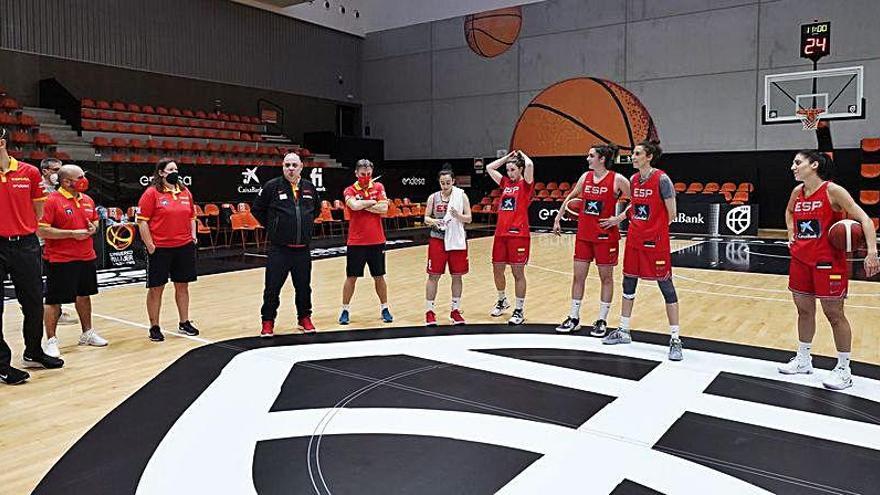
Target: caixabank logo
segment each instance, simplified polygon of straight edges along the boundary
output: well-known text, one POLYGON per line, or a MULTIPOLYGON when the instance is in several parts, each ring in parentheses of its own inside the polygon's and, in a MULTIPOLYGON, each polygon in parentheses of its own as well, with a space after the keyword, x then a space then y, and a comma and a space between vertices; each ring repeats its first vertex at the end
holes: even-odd
POLYGON ((256 338, 232 340, 191 350, 93 427, 48 473, 33 493, 198 494, 648 494, 869 494, 880 484, 880 371, 859 364, 855 387, 843 393, 823 390, 815 376, 779 377, 775 366, 790 356, 782 352, 687 338, 684 362, 666 362, 665 335, 634 332, 637 344, 609 347, 585 335, 557 335, 549 325, 531 325, 512 333, 508 326, 474 325, 463 328, 403 328, 277 337, 270 342, 256 338))

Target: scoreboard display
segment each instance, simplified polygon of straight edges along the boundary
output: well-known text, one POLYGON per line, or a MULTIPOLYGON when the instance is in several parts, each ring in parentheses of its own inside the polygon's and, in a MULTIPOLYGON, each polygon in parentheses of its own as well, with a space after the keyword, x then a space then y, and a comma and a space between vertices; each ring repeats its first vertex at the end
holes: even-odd
POLYGON ((805 24, 801 26, 800 57, 809 59, 816 62, 823 57, 830 54, 830 21, 823 22, 815 22, 811 24, 805 24))

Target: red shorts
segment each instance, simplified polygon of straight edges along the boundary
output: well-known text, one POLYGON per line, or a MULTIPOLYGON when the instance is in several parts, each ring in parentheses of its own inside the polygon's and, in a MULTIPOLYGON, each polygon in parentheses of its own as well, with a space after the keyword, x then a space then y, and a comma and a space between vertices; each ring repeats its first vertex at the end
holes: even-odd
POLYGON ((828 263, 818 263, 814 266, 792 257, 790 262, 789 275, 789 290, 794 293, 814 296, 820 298, 840 299, 846 297, 848 289, 849 268, 846 261, 840 261, 828 263))
POLYGON ((598 266, 616 266, 618 263, 619 247, 619 243, 615 242, 597 242, 579 239, 576 239, 574 254, 574 261, 590 262, 595 261, 598 266))
POLYGON ((497 264, 524 265, 528 263, 530 251, 530 237, 525 237, 495 236, 492 251, 492 262, 497 264))
POLYGON ((671 253, 667 250, 637 249, 627 246, 625 250, 623 269, 624 276, 636 277, 648 280, 664 280, 668 279, 672 276, 671 257, 671 253))
POLYGON ((469 269, 468 254, 467 249, 461 250, 447 251, 443 239, 431 237, 429 240, 428 249, 427 274, 439 275, 444 274, 448 263, 450 275, 462 275, 468 273, 469 269))

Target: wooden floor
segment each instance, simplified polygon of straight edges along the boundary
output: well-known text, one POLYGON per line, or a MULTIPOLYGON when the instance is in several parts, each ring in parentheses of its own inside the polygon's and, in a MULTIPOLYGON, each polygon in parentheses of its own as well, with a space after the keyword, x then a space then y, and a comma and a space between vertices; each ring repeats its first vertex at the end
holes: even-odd
MULTIPOLYGON (((77 347, 78 327, 60 327, 59 335, 66 364, 63 370, 36 371, 27 385, 0 388, 0 492, 4 494, 28 494, 53 463, 98 420, 188 350, 211 342, 258 334, 263 269, 201 277, 192 287, 191 315, 203 334, 198 338, 186 338, 168 334, 165 343, 152 343, 146 338, 145 291, 142 286, 114 287, 93 298, 96 329, 112 343, 105 349, 77 347)), ((789 349, 795 342, 795 314, 784 276, 675 268, 681 308, 682 337, 692 336, 744 344, 789 349)), ((531 323, 557 323, 568 313, 573 236, 534 235, 528 277, 529 287, 525 315, 531 323)), ((396 326, 421 325, 424 317, 425 246, 388 251, 390 303, 396 326)), ((854 329, 854 359, 880 364, 880 283, 852 282, 847 312, 854 329)), ((465 279, 463 312, 470 323, 498 322, 487 315, 496 297, 489 259, 492 238, 471 240, 470 273, 465 279)), ((336 330, 345 261, 344 257, 315 261, 313 277, 314 321, 321 331, 336 330)), ((663 303, 656 284, 642 282, 639 288, 632 324, 635 329, 667 332, 663 303)), ((360 281, 353 302, 351 329, 381 326, 371 280, 360 281)), ((5 334, 14 352, 13 365, 19 363, 22 347, 20 328, 21 315, 14 303, 6 305, 5 334)), ((275 330, 280 333, 292 331, 294 323, 291 289, 287 287, 282 295, 282 315, 275 330)), ((829 324, 820 316, 814 349, 817 354, 834 355, 829 324)), ((593 321, 597 307, 597 273, 590 274, 582 319, 593 321)), ((177 328, 171 288, 166 292, 163 322, 166 329, 177 328)), ((437 310, 445 325, 449 298, 449 277, 442 280, 437 310)), ((616 327, 619 310, 619 281, 609 324, 616 327)), ((674 241, 673 249, 685 248, 688 242, 674 241)), ((512 281, 509 277, 508 295, 512 297, 512 281)))

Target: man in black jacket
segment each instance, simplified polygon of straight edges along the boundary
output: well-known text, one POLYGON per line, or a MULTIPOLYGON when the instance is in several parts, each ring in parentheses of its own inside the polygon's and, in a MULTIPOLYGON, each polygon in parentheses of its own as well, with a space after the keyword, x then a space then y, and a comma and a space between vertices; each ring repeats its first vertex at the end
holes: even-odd
POLYGON ((280 302, 279 294, 289 274, 293 280, 298 327, 307 332, 314 332, 315 328, 311 321, 312 306, 311 299, 311 259, 309 246, 315 213, 320 203, 315 186, 301 176, 303 165, 299 155, 289 152, 283 159, 283 175, 267 182, 253 204, 252 213, 265 228, 269 242, 268 259, 265 271, 265 283, 263 296, 261 337, 272 337, 274 333, 274 322, 280 302))

